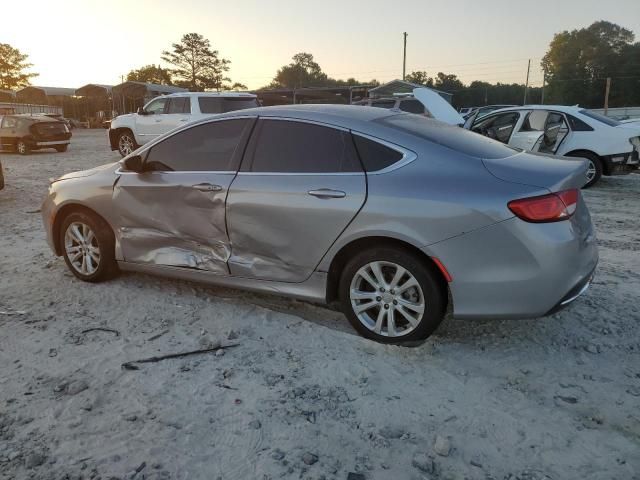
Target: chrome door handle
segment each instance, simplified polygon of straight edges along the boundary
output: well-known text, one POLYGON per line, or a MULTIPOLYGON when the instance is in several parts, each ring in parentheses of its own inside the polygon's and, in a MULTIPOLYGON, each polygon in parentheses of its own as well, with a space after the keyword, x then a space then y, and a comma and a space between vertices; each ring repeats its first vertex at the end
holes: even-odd
POLYGON ((197 184, 192 186, 194 189, 205 192, 215 192, 220 191, 222 190, 222 186, 218 185, 214 185, 209 183, 200 183, 202 184, 197 184))
POLYGON ((310 190, 307 194, 320 198, 344 198, 347 194, 343 191, 329 189, 323 188, 322 189, 310 190))

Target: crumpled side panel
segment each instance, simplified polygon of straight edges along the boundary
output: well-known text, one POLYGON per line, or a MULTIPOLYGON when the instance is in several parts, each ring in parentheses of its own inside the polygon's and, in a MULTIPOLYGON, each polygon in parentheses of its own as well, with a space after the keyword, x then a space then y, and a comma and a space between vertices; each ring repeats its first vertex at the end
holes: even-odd
POLYGON ((130 262, 190 268, 228 274, 227 261, 231 253, 225 225, 225 204, 226 188, 233 177, 222 175, 217 178, 205 178, 205 174, 184 172, 184 174, 155 175, 151 178, 122 178, 114 190, 114 203, 118 206, 120 214, 119 236, 125 261, 130 262), (201 183, 219 184, 224 188, 217 192, 196 190, 191 186, 201 183))

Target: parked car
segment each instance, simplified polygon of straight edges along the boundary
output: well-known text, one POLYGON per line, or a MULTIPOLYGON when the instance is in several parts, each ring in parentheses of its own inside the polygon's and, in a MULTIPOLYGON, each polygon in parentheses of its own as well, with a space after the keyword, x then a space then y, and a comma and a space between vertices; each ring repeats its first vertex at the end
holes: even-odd
POLYGON ((74 124, 71 120, 66 118, 59 114, 46 114, 45 116, 63 122, 71 131, 74 127, 75 129, 74 124))
POLYGON ((33 116, 16 114, 0 116, 0 149, 4 150, 15 151, 23 155, 27 155, 30 151, 48 148, 52 148, 59 152, 63 152, 67 150, 72 135, 69 129, 64 123, 45 116, 33 116))
POLYGON ((632 123, 625 124, 591 111, 575 106, 532 105, 502 109, 480 118, 468 117, 465 127, 511 146, 526 150, 563 156, 584 158, 588 160, 587 187, 594 185, 602 175, 626 174, 638 167, 640 146, 640 127, 632 123))
POLYGON ((256 95, 245 93, 228 92, 222 93, 196 93, 186 92, 157 97, 139 109, 137 113, 121 115, 113 119, 109 126, 109 139, 112 150, 117 150, 124 157, 139 147, 167 132, 185 123, 225 112, 251 108, 260 106, 256 95))
POLYGON ((436 329, 449 307, 456 318, 539 317, 568 305, 588 288, 598 259, 594 230, 581 191, 587 167, 586 161, 528 154, 460 128, 424 117, 377 108, 330 105, 297 105, 259 108, 223 114, 186 125, 152 141, 119 162, 63 176, 52 183, 41 210, 48 241, 56 255, 61 255, 75 276, 90 283, 105 280, 120 270, 140 271, 323 302, 338 302, 356 330, 366 337, 385 343, 419 342, 436 329))

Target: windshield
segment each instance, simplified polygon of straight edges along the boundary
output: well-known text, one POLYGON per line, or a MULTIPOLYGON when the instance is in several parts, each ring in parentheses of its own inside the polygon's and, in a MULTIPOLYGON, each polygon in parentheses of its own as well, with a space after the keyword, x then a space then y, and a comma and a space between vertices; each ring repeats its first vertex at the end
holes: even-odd
POLYGON ((579 113, 612 127, 619 126, 620 122, 611 118, 605 116, 595 112, 588 110, 584 109, 579 111, 579 113))
POLYGON ((224 113, 237 110, 241 110, 260 106, 256 97, 199 97, 198 100, 201 113, 224 113))
POLYGON ((413 115, 403 114, 393 116, 384 117, 375 121, 386 126, 412 134, 431 142, 473 157, 488 159, 500 159, 512 156, 521 151, 463 128, 447 125, 429 118, 413 115))

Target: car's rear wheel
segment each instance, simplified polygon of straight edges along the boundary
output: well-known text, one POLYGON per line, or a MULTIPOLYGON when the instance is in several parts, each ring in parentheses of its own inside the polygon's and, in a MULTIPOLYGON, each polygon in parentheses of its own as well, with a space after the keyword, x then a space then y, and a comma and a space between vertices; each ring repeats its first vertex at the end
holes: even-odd
POLYGON ((24 140, 20 139, 16 144, 16 151, 21 155, 26 155, 30 153, 31 149, 29 144, 24 140))
POLYGON ((57 146, 54 147, 56 151, 60 153, 65 152, 68 150, 68 146, 66 143, 65 145, 61 145, 57 146))
POLYGON ((125 157, 138 148, 138 146, 132 133, 128 130, 124 130, 118 134, 117 140, 118 150, 122 157, 125 157))
POLYGON ((83 212, 73 212, 65 218, 60 229, 60 242, 62 246, 64 259, 68 267, 75 276, 84 281, 91 282, 99 282, 112 277, 117 271, 117 264, 115 260, 115 243, 113 234, 109 226, 99 217, 83 212))
POLYGON ((367 250, 358 254, 345 266, 340 280, 339 293, 343 311, 352 325, 361 335, 382 343, 405 344, 417 342, 426 339, 438 326, 444 317, 446 306, 446 293, 436 272, 416 255, 404 250, 388 247, 367 250))
POLYGON ((586 159, 588 162, 587 178, 587 182, 583 188, 588 188, 592 186, 598 182, 602 175, 603 171, 602 162, 598 156, 590 152, 572 152, 566 156, 573 157, 578 157, 586 159))

